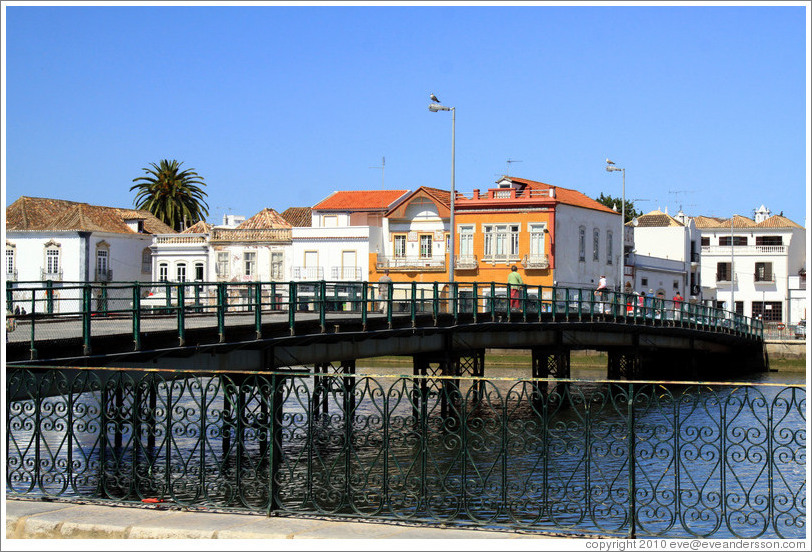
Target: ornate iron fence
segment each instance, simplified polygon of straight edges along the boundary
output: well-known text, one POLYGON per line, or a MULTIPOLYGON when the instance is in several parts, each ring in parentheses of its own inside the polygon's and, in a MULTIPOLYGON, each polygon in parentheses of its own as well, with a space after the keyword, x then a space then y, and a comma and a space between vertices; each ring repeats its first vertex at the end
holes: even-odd
POLYGON ((6 407, 7 494, 17 496, 134 502, 150 499, 194 507, 419 521, 628 536, 766 537, 801 538, 805 535, 805 387, 786 385, 678 383, 366 375, 330 372, 227 373, 138 370, 9 367, 7 376, 6 407))

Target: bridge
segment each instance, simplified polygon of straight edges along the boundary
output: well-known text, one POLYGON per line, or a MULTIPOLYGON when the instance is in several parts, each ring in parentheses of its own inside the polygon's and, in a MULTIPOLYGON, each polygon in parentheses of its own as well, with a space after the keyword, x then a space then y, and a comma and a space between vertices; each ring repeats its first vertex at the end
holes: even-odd
POLYGON ((484 376, 484 351, 490 348, 531 350, 533 377, 569 377, 569 352, 583 348, 608 352, 608 378, 717 379, 768 369, 761 321, 706 306, 651 297, 573 288, 511 285, 500 283, 393 283, 387 292, 374 282, 318 282, 100 283, 8 282, 7 304, 19 313, 5 349, 9 365, 143 366, 147 362, 160 367, 255 370, 270 370, 294 366, 313 366, 315 372, 337 360, 340 371, 353 372, 356 359, 384 356, 413 356, 415 375, 430 369, 454 375, 467 365, 474 376, 484 376))

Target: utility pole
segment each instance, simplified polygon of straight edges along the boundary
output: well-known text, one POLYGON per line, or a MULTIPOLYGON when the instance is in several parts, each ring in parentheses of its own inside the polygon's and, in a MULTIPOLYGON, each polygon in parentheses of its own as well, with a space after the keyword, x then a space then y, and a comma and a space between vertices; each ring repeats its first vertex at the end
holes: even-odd
POLYGON ((371 169, 381 169, 382 173, 382 189, 385 189, 385 180, 384 182, 385 174, 384 176, 385 168, 385 157, 382 157, 382 162, 381 166, 368 167, 371 169))

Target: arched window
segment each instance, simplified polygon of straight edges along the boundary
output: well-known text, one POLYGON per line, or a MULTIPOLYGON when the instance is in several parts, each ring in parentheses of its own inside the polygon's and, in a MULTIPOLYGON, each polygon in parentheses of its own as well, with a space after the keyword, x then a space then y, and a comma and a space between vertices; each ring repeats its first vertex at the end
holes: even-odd
POLYGON ((10 242, 6 241, 6 252, 4 272, 8 281, 15 281, 17 278, 16 255, 16 246, 10 242))
POLYGON ((141 272, 147 274, 151 273, 152 269, 152 250, 148 247, 143 249, 142 254, 142 261, 141 272))
POLYGON ((95 281, 108 281, 112 279, 112 272, 110 266, 110 247, 108 242, 103 240, 96 243, 95 281))
POLYGON ((593 231, 593 261, 599 261, 599 238, 600 232, 596 227, 593 231))
POLYGON ((158 264, 158 281, 162 282, 166 282, 168 279, 168 263, 164 262, 158 264))
POLYGON ((186 282, 186 263, 182 262, 181 263, 177 263, 176 268, 176 282, 186 282))
POLYGON ((585 261, 585 227, 581 226, 579 229, 579 261, 585 261))
POLYGON ((613 253, 613 245, 612 241, 613 237, 613 231, 607 231, 606 238, 606 249, 607 261, 606 259, 607 264, 613 264, 613 259, 612 261, 613 253))

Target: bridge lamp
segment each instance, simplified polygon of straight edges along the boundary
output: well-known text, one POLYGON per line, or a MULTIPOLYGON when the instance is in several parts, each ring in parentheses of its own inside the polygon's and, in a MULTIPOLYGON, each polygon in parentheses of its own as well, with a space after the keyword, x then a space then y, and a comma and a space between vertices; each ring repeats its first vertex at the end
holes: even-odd
POLYGON ((452 115, 452 136, 451 159, 451 181, 450 204, 450 243, 449 266, 449 282, 454 283, 455 249, 455 107, 448 107, 441 104, 432 93, 431 97, 432 101, 428 107, 431 112, 446 111, 451 111, 452 115))
POLYGON ((621 217, 621 230, 620 235, 621 241, 619 269, 618 288, 621 293, 624 289, 623 284, 623 278, 625 259, 625 238, 624 234, 625 226, 625 168, 616 167, 614 162, 606 158, 606 172, 614 172, 621 171, 623 176, 622 183, 622 194, 621 217))

